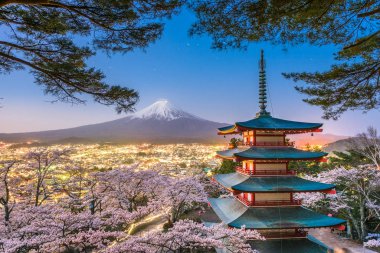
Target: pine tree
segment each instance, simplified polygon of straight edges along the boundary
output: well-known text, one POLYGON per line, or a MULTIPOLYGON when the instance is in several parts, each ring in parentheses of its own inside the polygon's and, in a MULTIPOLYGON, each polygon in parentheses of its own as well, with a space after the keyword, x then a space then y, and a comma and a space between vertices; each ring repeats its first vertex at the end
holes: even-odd
POLYGON ((336 45, 340 50, 336 55, 338 63, 332 66, 329 71, 312 73, 286 73, 285 77, 298 81, 304 81, 307 85, 295 87, 298 91, 309 96, 304 100, 309 104, 320 106, 324 111, 324 117, 337 119, 344 111, 358 109, 366 111, 380 107, 380 32, 379 28, 380 8, 380 2, 371 0, 326 1, 308 0, 281 0, 277 1, 259 0, 228 0, 222 1, 207 0, 203 1, 195 1, 190 5, 196 13, 198 20, 191 29, 192 35, 210 34, 213 39, 213 47, 218 49, 237 48, 246 48, 249 42, 255 42, 268 41, 274 44, 293 45, 307 43, 318 46, 330 44, 336 45))
POLYGON ((35 77, 35 83, 42 86, 46 94, 53 95, 57 100, 72 103, 84 103, 85 99, 82 95, 90 95, 98 103, 115 106, 117 113, 131 110, 138 99, 138 93, 133 89, 117 85, 110 85, 104 80, 105 76, 101 71, 87 65, 86 60, 95 54, 95 50, 101 50, 109 54, 120 52, 124 53, 137 48, 145 48, 162 34, 163 28, 162 19, 170 17, 183 4, 183 0, 70 0, 0 0, 0 25, 2 32, 0 40, 0 73, 9 73, 15 70, 26 69, 35 77))

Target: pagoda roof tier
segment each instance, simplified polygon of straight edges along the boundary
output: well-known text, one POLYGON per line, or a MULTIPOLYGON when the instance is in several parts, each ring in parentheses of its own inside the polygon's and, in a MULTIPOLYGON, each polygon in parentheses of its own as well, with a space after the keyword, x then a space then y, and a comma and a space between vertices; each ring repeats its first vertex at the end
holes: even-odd
POLYGON ((240 158, 243 160, 314 160, 321 159, 329 153, 322 152, 318 152, 306 151, 298 149, 291 147, 258 147, 254 146, 247 148, 239 148, 231 149, 223 151, 218 151, 217 154, 219 157, 229 159, 240 158))
POLYGON ((257 240, 249 242, 252 248, 262 253, 271 253, 275 252, 288 253, 333 253, 334 251, 325 245, 314 238, 298 238, 294 239, 278 239, 261 241, 257 240))
POLYGON ((239 133, 246 130, 262 130, 279 131, 283 131, 287 133, 297 133, 310 132, 315 131, 322 126, 322 123, 314 123, 300 122, 281 119, 272 117, 269 115, 261 115, 253 119, 242 122, 237 122, 233 125, 225 126, 227 127, 218 128, 219 132, 218 135, 234 134, 239 133))
POLYGON ((331 184, 320 183, 300 178, 296 176, 282 176, 260 177, 252 177, 238 173, 230 173, 228 174, 219 174, 214 176, 214 179, 219 183, 226 188, 237 191, 242 192, 305 192, 322 191, 329 190, 335 188, 335 186, 331 184))
POLYGON ((209 198, 209 203, 215 212, 223 222, 231 227, 239 228, 244 227, 250 229, 274 229, 297 228, 307 228, 330 227, 339 225, 345 223, 345 221, 341 219, 320 214, 300 206, 286 207, 281 206, 273 207, 248 207, 246 206, 234 197, 228 197, 226 198, 209 198))

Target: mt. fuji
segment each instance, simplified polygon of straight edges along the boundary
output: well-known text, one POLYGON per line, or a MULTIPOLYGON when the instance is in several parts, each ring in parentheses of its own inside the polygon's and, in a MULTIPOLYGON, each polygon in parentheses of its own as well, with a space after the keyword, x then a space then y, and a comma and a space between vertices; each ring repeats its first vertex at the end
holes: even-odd
POLYGON ((192 142, 216 142, 221 141, 221 137, 217 135, 217 128, 225 126, 227 124, 210 121, 191 114, 175 107, 166 100, 159 100, 148 107, 119 119, 107 122, 65 129, 22 133, 0 134, 0 141, 11 142, 18 142, 33 141, 53 143, 60 142, 103 142, 126 143, 139 143, 143 142, 154 143, 169 143, 192 142))
POLYGON ((128 116, 126 116, 132 119, 153 119, 170 121, 182 118, 197 119, 201 119, 201 118, 176 108, 167 100, 158 100, 158 101, 147 107, 139 111, 128 116))

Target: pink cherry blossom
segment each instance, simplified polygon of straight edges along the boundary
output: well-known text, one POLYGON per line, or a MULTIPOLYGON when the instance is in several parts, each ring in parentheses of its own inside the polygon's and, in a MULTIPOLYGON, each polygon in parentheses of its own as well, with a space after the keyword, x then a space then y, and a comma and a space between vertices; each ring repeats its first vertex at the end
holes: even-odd
POLYGON ((264 240, 257 231, 231 228, 228 228, 223 224, 207 227, 205 225, 188 220, 181 220, 173 224, 175 225, 166 232, 161 231, 149 233, 142 237, 136 236, 129 236, 126 240, 104 250, 105 253, 153 253, 166 251, 171 252, 180 252, 187 249, 198 250, 204 250, 216 248, 226 248, 229 252, 244 253, 248 253, 255 252, 247 242, 249 240, 264 240))

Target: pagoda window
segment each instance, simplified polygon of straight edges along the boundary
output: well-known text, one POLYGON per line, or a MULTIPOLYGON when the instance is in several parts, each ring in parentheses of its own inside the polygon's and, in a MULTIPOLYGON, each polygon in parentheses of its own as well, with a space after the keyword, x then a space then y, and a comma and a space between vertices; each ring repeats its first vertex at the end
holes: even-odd
POLYGON ((253 145, 254 141, 254 131, 244 131, 243 134, 243 139, 244 145, 253 145))
POLYGON ((250 171, 254 171, 254 165, 253 161, 249 161, 248 163, 247 161, 248 168, 250 171))
POLYGON ((254 198, 253 197, 253 193, 247 193, 247 200, 250 202, 252 202, 254 198))

